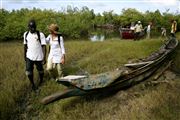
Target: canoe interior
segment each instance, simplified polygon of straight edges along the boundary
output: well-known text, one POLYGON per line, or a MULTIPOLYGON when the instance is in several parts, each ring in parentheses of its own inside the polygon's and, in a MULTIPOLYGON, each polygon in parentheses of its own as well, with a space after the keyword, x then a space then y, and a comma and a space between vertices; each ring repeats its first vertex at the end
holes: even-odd
POLYGON ((165 59, 169 53, 170 52, 177 46, 177 42, 175 38, 173 39, 172 37, 171 41, 168 42, 164 45, 157 51, 152 54, 146 58, 137 63, 128 64, 124 65, 128 67, 123 67, 113 71, 109 72, 102 73, 100 74, 92 75, 75 79, 66 79, 66 77, 64 78, 59 79, 58 82, 64 85, 69 87, 70 86, 76 87, 83 90, 89 90, 101 88, 104 88, 111 85, 113 83, 118 81, 121 82, 125 80, 129 79, 146 72, 147 71, 154 67, 158 67, 156 66, 165 59), (130 65, 133 68, 129 68, 130 65), (117 78, 122 78, 120 79, 117 78))

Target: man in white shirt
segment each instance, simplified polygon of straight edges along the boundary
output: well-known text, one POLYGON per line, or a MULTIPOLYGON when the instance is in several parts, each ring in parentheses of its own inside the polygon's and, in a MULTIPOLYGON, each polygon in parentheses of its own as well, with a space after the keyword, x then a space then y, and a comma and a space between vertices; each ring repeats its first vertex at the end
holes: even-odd
POLYGON ((140 32, 141 33, 143 28, 141 22, 142 21, 138 21, 138 22, 135 26, 135 27, 134 31, 135 29, 134 33, 135 31, 134 36, 134 40, 138 40, 140 36, 140 32))
POLYGON ((33 78, 33 74, 34 64, 35 64, 39 74, 39 78, 40 80, 39 84, 41 84, 43 81, 44 72, 43 67, 43 63, 45 63, 46 50, 46 46, 45 35, 43 33, 36 30, 36 24, 35 20, 30 20, 28 24, 29 31, 26 31, 24 34, 24 58, 26 62, 26 74, 32 85, 32 89, 35 90, 38 88, 35 85, 33 78))

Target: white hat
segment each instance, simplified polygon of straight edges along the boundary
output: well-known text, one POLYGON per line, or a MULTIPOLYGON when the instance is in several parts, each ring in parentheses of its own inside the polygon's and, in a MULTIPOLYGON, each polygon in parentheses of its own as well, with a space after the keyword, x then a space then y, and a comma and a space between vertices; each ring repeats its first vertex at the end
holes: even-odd
POLYGON ((141 23, 141 21, 138 21, 138 23, 141 23))

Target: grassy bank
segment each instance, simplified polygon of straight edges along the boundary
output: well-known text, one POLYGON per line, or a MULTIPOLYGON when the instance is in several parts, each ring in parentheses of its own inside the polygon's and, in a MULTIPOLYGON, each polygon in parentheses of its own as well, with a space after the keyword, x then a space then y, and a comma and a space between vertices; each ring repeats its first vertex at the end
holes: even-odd
POLYGON ((24 73, 24 62, 22 58, 22 45, 18 43, 0 43, 0 118, 4 119, 14 115, 14 111, 18 111, 18 109, 20 109, 17 104, 20 99, 21 101, 21 97, 24 97, 26 92, 24 92, 29 90, 26 89, 28 84, 27 83, 26 77, 24 73))
MULTIPOLYGON (((99 120, 108 120, 112 119, 116 120, 123 119, 144 119, 179 118, 177 111, 180 107, 179 98, 179 94, 180 82, 172 81, 171 85, 167 84, 153 87, 148 87, 145 89, 142 84, 139 85, 126 91, 121 91, 111 97, 103 99, 90 97, 91 99, 87 97, 78 97, 65 99, 46 106, 41 105, 39 102, 43 97, 57 91, 65 90, 65 87, 53 81, 46 80, 43 85, 39 90, 39 93, 30 92, 29 83, 24 73, 23 48, 22 43, 0 43, 0 90, 0 118, 3 119, 15 119, 13 118, 27 120, 31 119, 50 120, 90 120, 94 119, 99 120), (170 101, 174 101, 171 106, 170 101)), ((91 74, 99 73, 115 69, 126 63, 130 60, 135 60, 147 56, 158 49, 162 43, 162 39, 151 39, 153 40, 131 41, 124 41, 114 40, 102 42, 78 42, 72 41, 65 42, 66 54, 66 63, 64 67, 64 74, 83 74, 87 72, 91 74)))

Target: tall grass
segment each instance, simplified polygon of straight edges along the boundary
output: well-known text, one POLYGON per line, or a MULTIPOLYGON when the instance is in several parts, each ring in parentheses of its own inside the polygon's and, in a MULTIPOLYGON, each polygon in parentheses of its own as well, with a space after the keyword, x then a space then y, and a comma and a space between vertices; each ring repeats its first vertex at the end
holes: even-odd
POLYGON ((14 111, 18 111, 19 107, 17 104, 17 101, 20 100, 21 97, 24 97, 25 91, 27 92, 26 87, 27 89, 27 82, 26 77, 24 73, 24 64, 22 51, 23 49, 21 44, 17 43, 0 43, 0 118, 9 118, 12 116, 13 116, 14 111))
POLYGON ((92 73, 98 73, 108 71, 116 68, 121 66, 122 64, 127 63, 128 60, 143 58, 144 57, 156 50, 157 50, 161 43, 161 41, 159 40, 151 40, 147 41, 135 41, 137 42, 131 41, 115 41, 95 42, 68 42, 66 43, 67 51, 67 64, 68 68, 74 67, 77 66, 86 70, 87 72, 92 73))
MULTIPOLYGON (((104 99, 102 99, 90 96, 88 97, 82 97, 68 98, 54 103, 46 106, 41 105, 39 102, 42 98, 54 92, 61 91, 67 88, 63 86, 58 84, 54 81, 50 81, 46 78, 46 80, 43 85, 39 89, 38 93, 31 92, 29 89, 29 82, 26 77, 24 73, 23 46, 21 43, 0 43, 0 91, 0 119, 26 119, 55 120, 90 120, 94 119, 99 120, 107 120, 112 119, 116 120, 123 119, 137 119, 140 117, 146 119, 162 117, 166 113, 171 115, 175 115, 178 111, 168 111, 172 105, 162 107, 164 104, 170 102, 168 98, 166 98, 165 92, 167 89, 170 97, 175 97, 171 99, 177 106, 175 107, 179 108, 180 103, 176 100, 179 98, 178 94, 174 94, 170 95, 170 92, 178 90, 179 84, 172 84, 176 87, 172 90, 166 87, 170 86, 162 86, 154 90, 145 91, 146 94, 141 95, 141 93, 138 98, 135 92, 131 91, 127 92, 120 91, 117 95, 104 99), (157 101, 153 101, 151 97, 156 98, 157 101), (163 104, 160 98, 162 98, 165 100, 163 104), (155 112, 162 109, 162 113, 155 112), (14 117, 16 113, 16 118, 11 118, 14 117)), ((103 72, 115 69, 121 66, 129 60, 143 58, 147 56, 158 49, 163 42, 159 39, 151 39, 153 40, 131 41, 122 41, 114 40, 102 42, 75 41, 71 41, 65 42, 66 54, 66 63, 64 67, 64 74, 83 74, 82 72, 86 71, 90 74, 94 74, 103 72)), ((137 89, 133 90, 140 93, 137 89)), ((175 117, 178 118, 178 115, 175 117)))

